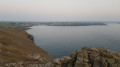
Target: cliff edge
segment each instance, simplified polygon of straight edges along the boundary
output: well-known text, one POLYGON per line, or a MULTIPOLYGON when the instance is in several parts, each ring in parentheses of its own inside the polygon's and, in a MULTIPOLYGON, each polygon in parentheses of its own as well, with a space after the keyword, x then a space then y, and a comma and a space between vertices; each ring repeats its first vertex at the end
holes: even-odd
POLYGON ((10 67, 12 66, 21 67, 20 65, 24 63, 24 65, 35 64, 43 64, 49 61, 53 60, 53 58, 51 56, 50 57, 48 53, 39 47, 35 45, 33 36, 27 33, 23 30, 17 26, 16 25, 12 25, 8 23, 0 23, 0 67, 2 66, 3 67, 10 67))

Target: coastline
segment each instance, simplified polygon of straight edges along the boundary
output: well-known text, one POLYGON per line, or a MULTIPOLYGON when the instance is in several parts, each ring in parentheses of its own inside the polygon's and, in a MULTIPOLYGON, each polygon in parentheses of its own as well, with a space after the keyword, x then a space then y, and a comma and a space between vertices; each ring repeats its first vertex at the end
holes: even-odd
POLYGON ((1 39, 0 37, 0 66, 5 67, 120 67, 120 53, 105 49, 106 48, 100 47, 85 47, 79 50, 74 51, 70 56, 65 56, 61 58, 53 58, 50 56, 49 56, 47 52, 43 50, 34 43, 34 39, 31 38, 35 38, 33 36, 25 31, 25 28, 27 29, 29 28, 24 27, 23 27, 24 29, 12 26, 13 27, 9 26, 7 28, 5 24, 5 28, 1 27, 0 30, 0 36, 3 36, 4 39, 1 39), (6 38, 4 38, 5 36, 6 38), (4 40, 6 39, 6 41, 4 40), (11 38, 13 39, 10 39, 11 38), (5 50, 6 49, 8 50, 5 50), (27 52, 29 53, 26 53, 27 52), (27 54, 24 54, 25 53, 27 54))
MULTIPOLYGON (((34 41, 34 36, 26 31, 32 28, 29 27, 35 26, 37 25, 31 25, 29 26, 20 27, 21 30, 25 32, 27 37, 34 42, 35 46, 37 46, 34 41)), ((43 50, 43 49, 38 46, 39 48, 43 50)), ((53 57, 50 58, 55 59, 53 57)), ((48 53, 47 51, 48 55, 50 54, 48 53)), ((44 51, 46 52, 45 49, 44 51)))

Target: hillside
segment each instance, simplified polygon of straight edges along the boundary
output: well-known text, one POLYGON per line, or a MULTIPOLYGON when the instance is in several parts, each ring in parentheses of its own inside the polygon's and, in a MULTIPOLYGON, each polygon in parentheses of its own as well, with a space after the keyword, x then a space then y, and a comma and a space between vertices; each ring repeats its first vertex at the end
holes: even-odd
POLYGON ((42 61, 44 58, 45 62, 53 59, 54 58, 50 57, 48 53, 37 46, 35 44, 33 40, 34 40, 32 36, 32 35, 26 33, 25 31, 21 30, 22 29, 18 27, 7 23, 0 23, 0 65, 2 65, 7 62, 18 62, 25 61, 36 62, 34 61, 39 62, 37 61, 41 62, 40 58, 41 59, 42 57, 42 61))

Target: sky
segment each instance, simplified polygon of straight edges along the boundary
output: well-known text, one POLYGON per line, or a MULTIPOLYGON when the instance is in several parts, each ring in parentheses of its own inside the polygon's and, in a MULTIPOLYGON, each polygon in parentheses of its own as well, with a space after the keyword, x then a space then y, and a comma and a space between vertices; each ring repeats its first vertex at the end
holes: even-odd
POLYGON ((0 0, 0 21, 38 21, 42 22, 57 21, 120 21, 120 0, 0 0))

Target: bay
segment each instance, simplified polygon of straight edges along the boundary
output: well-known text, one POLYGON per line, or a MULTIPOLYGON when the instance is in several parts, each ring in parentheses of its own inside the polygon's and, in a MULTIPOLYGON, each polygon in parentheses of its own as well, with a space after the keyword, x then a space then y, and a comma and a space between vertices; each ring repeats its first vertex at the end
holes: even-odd
POLYGON ((37 45, 41 48, 48 52, 51 56, 56 57, 61 57, 70 55, 73 51, 80 49, 86 46, 89 47, 103 47, 107 49, 110 49, 114 51, 120 52, 120 24, 107 24, 109 25, 94 26, 96 25, 92 26, 32 26, 31 29, 30 29, 26 31, 34 36, 34 40, 36 44, 37 45))

